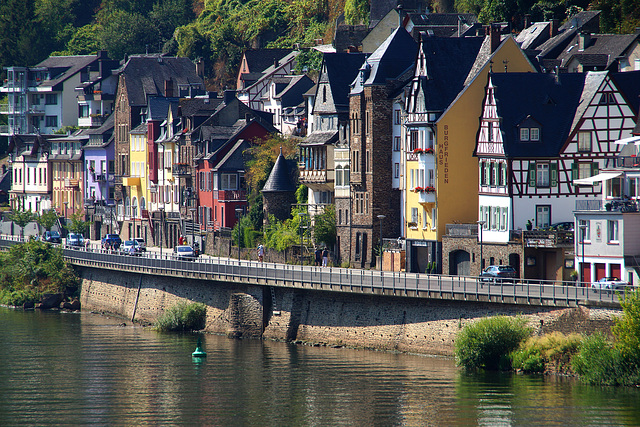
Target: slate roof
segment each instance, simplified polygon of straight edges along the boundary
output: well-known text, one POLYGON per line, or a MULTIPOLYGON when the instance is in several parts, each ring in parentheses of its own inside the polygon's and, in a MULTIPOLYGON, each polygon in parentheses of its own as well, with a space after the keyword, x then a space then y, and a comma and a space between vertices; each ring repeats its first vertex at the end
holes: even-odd
POLYGON ((178 90, 178 85, 199 85, 204 89, 204 84, 200 76, 196 74, 195 66, 189 58, 175 57, 165 57, 157 55, 150 55, 146 56, 131 56, 118 72, 124 75, 130 105, 139 106, 146 106, 148 98, 152 96, 165 96, 164 87, 165 81, 172 80, 174 90, 178 90))
POLYGON ((536 22, 521 31, 516 37, 516 41, 523 50, 535 48, 550 38, 550 22, 536 22))
POLYGON ((223 102, 223 98, 199 98, 181 99, 179 102, 179 107, 180 115, 185 117, 202 116, 209 116, 215 112, 219 105, 223 102))
MULTIPOLYGON (((621 72, 609 73, 612 79, 616 85, 623 94, 625 98, 630 105, 634 112, 640 114, 640 71, 630 71, 628 72, 621 72)), ((636 122, 640 126, 640 120, 636 122)))
POLYGON ((281 101, 282 107, 289 107, 298 105, 304 101, 303 96, 305 92, 314 86, 314 82, 307 75, 296 75, 294 76, 287 76, 274 78, 273 81, 276 85, 276 90, 275 99, 279 98, 281 101))
POLYGON ((582 11, 573 16, 569 19, 561 26, 560 25, 559 31, 563 31, 574 28, 588 30, 586 31, 595 32, 599 31, 599 16, 602 12, 599 10, 590 10, 586 11, 582 11))
POLYGON ((148 119, 153 120, 157 120, 161 121, 167 118, 170 106, 178 104, 179 98, 153 97, 149 99, 147 114, 148 119))
POLYGON ((410 13, 408 16, 415 26, 446 26, 457 27, 459 22, 463 24, 472 25, 478 22, 478 19, 476 15, 471 13, 427 13, 423 14, 415 13, 410 13))
POLYGON ((280 153, 264 186, 261 192, 296 192, 296 187, 291 178, 291 172, 284 156, 280 153))
POLYGON ((613 34, 592 34, 588 36, 589 40, 583 51, 578 51, 578 46, 580 35, 576 34, 561 53, 555 58, 563 61, 561 66, 567 66, 568 62, 575 58, 582 64, 590 67, 594 66, 608 68, 612 66, 618 57, 623 56, 624 52, 640 37, 640 33, 623 35, 613 34))
POLYGON ((333 99, 336 109, 349 109, 349 97, 350 85, 354 80, 358 74, 358 72, 366 57, 365 53, 328 53, 323 55, 323 65, 326 66, 327 76, 333 99))
POLYGON ((304 141, 297 145, 301 146, 311 146, 328 145, 336 143, 338 140, 338 133, 337 129, 332 131, 317 131, 312 133, 305 138, 304 141))
POLYGON ((35 68, 47 68, 49 71, 50 79, 42 81, 42 83, 38 86, 45 87, 49 86, 54 87, 76 74, 97 60, 97 55, 78 55, 76 56, 52 56, 39 63, 35 68))
POLYGON ((457 95, 463 89, 465 80, 474 64, 477 56, 484 41, 484 37, 446 38, 430 37, 423 34, 422 43, 422 49, 426 57, 426 66, 428 77, 422 83, 422 87, 429 110, 437 110, 442 111, 446 109, 457 95))
POLYGON ((568 21, 560 27, 557 35, 549 39, 537 47, 540 52, 538 56, 541 60, 546 59, 555 59, 567 46, 579 31, 597 32, 599 29, 599 17, 600 11, 583 11, 575 15, 568 21))
POLYGON ((580 103, 585 85, 586 73, 566 73, 558 75, 549 73, 492 73, 491 78, 495 88, 495 98, 497 102, 498 116, 501 120, 501 128, 506 156, 513 158, 543 158, 558 157, 571 132, 573 121, 580 103), (540 142, 520 142, 517 125, 527 118, 540 122, 540 142))
POLYGON ((415 62, 418 46, 416 42, 404 28, 397 28, 367 59, 361 68, 365 75, 364 83, 359 75, 354 80, 353 88, 350 94, 356 94, 362 92, 363 86, 370 85, 385 85, 389 80, 397 78, 413 68, 415 62))
POLYGON ((244 55, 251 74, 256 73, 261 73, 271 66, 273 66, 275 60, 280 60, 293 51, 292 49, 250 49, 245 51, 244 55))
POLYGON ((244 151, 250 148, 250 142, 244 139, 238 139, 231 149, 210 169, 217 171, 221 170, 236 171, 244 171, 245 165, 245 160, 243 154, 244 151))

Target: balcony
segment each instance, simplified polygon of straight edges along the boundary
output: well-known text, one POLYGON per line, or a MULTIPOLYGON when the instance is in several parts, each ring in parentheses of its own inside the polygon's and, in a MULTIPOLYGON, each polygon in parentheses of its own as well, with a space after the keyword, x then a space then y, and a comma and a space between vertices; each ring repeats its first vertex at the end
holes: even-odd
POLYGON ((638 204, 636 200, 628 198, 616 198, 614 199, 609 199, 605 202, 602 200, 579 200, 575 202, 575 211, 604 211, 628 213, 631 212, 638 212, 638 204))
POLYGON ((65 188, 75 189, 79 188, 79 179, 75 179, 65 178, 64 182, 65 188))
POLYGON ((141 181, 140 177, 123 177, 123 185, 126 186, 132 187, 136 186, 140 186, 141 181))
POLYGON ((328 171, 324 169, 311 170, 301 169, 300 172, 300 179, 299 177, 301 183, 326 183, 333 180, 334 170, 328 171))
POLYGON ((190 176, 192 172, 192 168, 189 164, 183 163, 174 163, 172 169, 172 174, 175 176, 190 176))
POLYGON ((428 186, 426 187, 415 187, 412 191, 418 194, 418 202, 422 204, 428 204, 435 203, 436 199, 436 194, 434 186, 428 186))
POLYGON ((573 247, 574 241, 574 231, 566 230, 533 230, 531 231, 523 231, 523 241, 525 247, 542 248, 573 247))
POLYGON ((478 224, 446 224, 445 228, 445 232, 447 236, 456 237, 477 237, 478 233, 478 224))
POLYGON ((246 200, 246 192, 243 190, 217 190, 217 200, 235 201, 246 200))
POLYGON ((615 167, 622 168, 640 168, 640 157, 634 156, 617 156, 615 160, 615 167))

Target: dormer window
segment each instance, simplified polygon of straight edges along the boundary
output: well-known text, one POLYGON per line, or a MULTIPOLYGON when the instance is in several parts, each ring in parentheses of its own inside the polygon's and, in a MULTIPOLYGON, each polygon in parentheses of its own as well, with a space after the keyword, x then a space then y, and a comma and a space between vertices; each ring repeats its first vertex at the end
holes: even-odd
POLYGON ((520 142, 538 142, 540 139, 540 129, 537 127, 520 127, 520 142))

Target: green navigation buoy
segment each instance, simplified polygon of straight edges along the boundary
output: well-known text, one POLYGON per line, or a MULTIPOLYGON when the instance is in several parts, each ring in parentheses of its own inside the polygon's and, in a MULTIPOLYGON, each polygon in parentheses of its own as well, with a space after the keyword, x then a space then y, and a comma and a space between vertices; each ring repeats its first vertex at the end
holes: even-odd
POLYGON ((201 349, 201 339, 199 336, 197 344, 195 351, 192 354, 193 357, 197 357, 199 358, 206 357, 207 355, 207 353, 201 349))

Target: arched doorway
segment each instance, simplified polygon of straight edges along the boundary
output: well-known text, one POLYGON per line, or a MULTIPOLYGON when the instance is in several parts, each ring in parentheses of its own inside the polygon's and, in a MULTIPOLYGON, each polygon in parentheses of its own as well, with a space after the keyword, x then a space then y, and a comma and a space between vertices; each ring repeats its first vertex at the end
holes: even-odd
POLYGON ((520 255, 516 253, 513 253, 509 254, 509 266, 511 266, 515 269, 516 273, 516 277, 520 278, 520 255))
POLYGON ((457 250, 449 253, 449 275, 463 275, 467 276, 470 275, 470 254, 465 250, 457 250))

